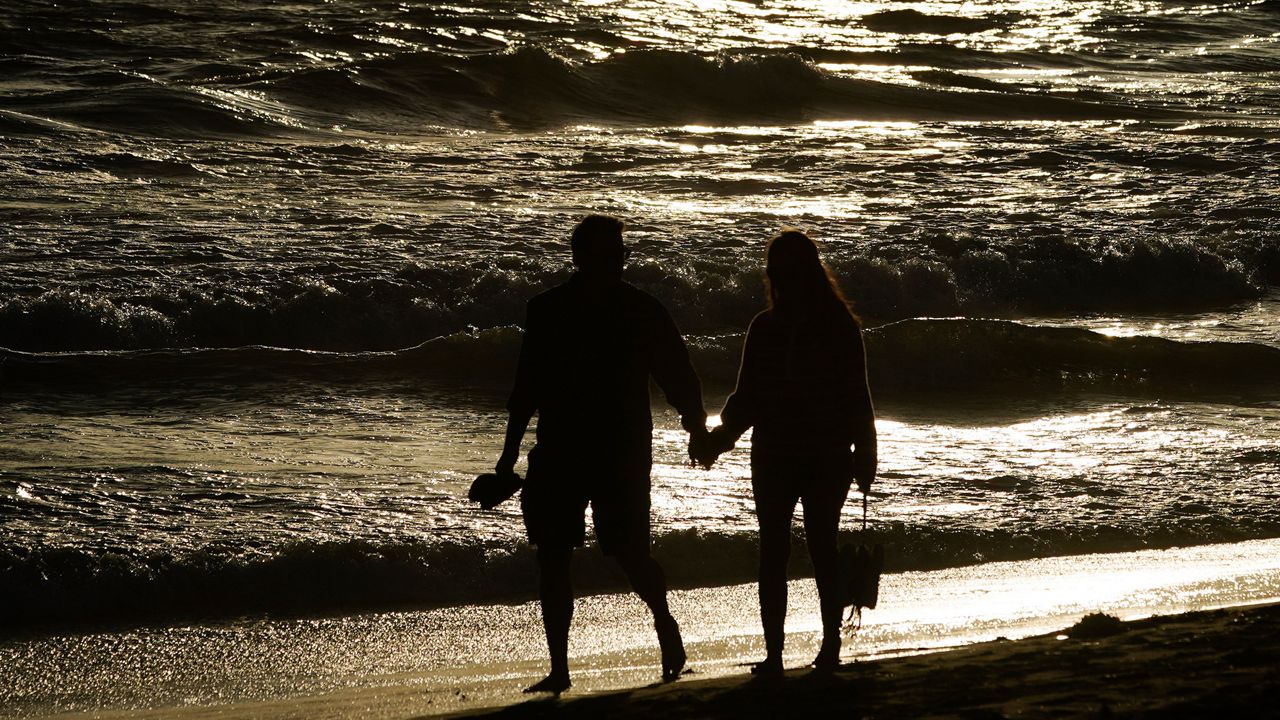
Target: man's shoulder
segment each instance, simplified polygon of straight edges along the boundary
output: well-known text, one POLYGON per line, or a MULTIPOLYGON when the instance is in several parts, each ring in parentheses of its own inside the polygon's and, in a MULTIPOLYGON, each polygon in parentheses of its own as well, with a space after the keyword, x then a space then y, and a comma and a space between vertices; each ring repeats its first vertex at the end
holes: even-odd
POLYGON ((569 283, 562 283, 546 290, 530 298, 527 304, 530 310, 554 306, 568 301, 570 294, 570 287, 569 283))
MULTIPOLYGON (((527 306, 531 314, 557 314, 558 310, 568 308, 581 302, 582 298, 572 282, 566 282, 541 292, 530 299, 527 306)), ((659 317, 669 317, 670 313, 660 301, 648 292, 626 282, 619 282, 617 293, 625 313, 659 317)))
POLYGON ((633 305, 644 309, 651 312, 666 314, 668 313, 664 305, 655 297, 648 292, 626 282, 622 282, 620 292, 624 301, 633 305))

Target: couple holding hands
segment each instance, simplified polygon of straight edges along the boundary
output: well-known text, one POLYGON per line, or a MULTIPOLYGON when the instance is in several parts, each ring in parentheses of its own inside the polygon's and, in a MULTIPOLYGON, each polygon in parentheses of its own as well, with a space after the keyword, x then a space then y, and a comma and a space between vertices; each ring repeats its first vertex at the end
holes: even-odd
POLYGON ((854 480, 864 493, 870 490, 877 463, 874 412, 867 382, 861 326, 807 235, 790 229, 771 239, 767 251, 768 307, 753 319, 746 337, 736 387, 721 413, 721 425, 708 432, 699 381, 682 338, 668 312, 656 299, 620 279, 629 251, 623 244, 621 220, 591 214, 574 229, 571 242, 575 272, 569 281, 531 299, 509 412, 504 449, 495 469, 499 476, 512 476, 524 433, 535 412, 539 418, 521 498, 524 522, 540 568, 539 598, 551 663, 550 674, 525 692, 561 692, 569 687, 568 636, 574 606, 569 567, 573 548, 584 544, 586 506, 591 505, 597 541, 604 553, 614 557, 654 616, 665 681, 678 677, 687 661, 677 622, 668 610, 664 571, 650 555, 651 421, 648 379, 654 379, 690 434, 690 460, 708 468, 753 426, 751 454, 752 486, 760 528, 759 599, 767 656, 752 672, 781 674, 792 519, 797 502, 802 503, 805 534, 820 599, 823 639, 813 666, 829 670, 839 664, 842 605, 839 595, 837 533, 841 510, 854 480))

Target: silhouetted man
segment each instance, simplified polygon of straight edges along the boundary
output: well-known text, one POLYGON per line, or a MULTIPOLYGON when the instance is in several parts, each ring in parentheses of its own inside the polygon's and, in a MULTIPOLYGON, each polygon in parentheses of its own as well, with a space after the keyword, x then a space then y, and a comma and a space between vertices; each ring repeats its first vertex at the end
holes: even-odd
POLYGON ((668 312, 654 297, 620 280, 628 251, 622 241, 623 222, 613 217, 590 215, 573 230, 571 246, 576 271, 568 282, 530 299, 515 385, 508 404, 509 416, 504 449, 495 469, 500 476, 513 471, 527 425, 535 412, 540 415, 521 501, 529 541, 536 546, 540 573, 540 602, 551 662, 550 674, 525 692, 560 692, 569 687, 568 636, 574 606, 569 567, 572 549, 584 543, 586 506, 591 504, 598 543, 605 554, 615 557, 639 596, 652 611, 662 654, 663 679, 678 677, 686 658, 677 624, 667 606, 665 574, 650 554, 650 482, 652 422, 650 412, 649 377, 654 379, 677 410, 687 431, 700 437, 706 433, 701 388, 680 335, 668 312))

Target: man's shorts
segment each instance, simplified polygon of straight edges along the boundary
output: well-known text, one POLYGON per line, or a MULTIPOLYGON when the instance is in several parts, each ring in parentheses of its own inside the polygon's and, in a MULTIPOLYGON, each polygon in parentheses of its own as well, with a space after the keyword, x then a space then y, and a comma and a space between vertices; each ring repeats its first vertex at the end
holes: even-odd
POLYGON ((529 543, 544 548, 571 548, 583 546, 585 537, 585 510, 590 504, 598 544, 607 556, 648 554, 650 547, 650 490, 649 467, 602 470, 598 467, 554 468, 543 466, 532 460, 520 498, 529 543))

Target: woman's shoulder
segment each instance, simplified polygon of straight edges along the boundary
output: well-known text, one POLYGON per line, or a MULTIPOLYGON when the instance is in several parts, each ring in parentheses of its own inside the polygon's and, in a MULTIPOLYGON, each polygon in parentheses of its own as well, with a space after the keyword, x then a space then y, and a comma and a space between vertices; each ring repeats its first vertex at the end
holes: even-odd
POLYGON ((841 347, 850 343, 860 343, 862 336, 861 324, 853 314, 844 310, 832 310, 814 316, 808 319, 802 334, 810 336, 815 340, 824 344, 829 344, 833 347, 841 347))
POLYGON ((831 326, 835 334, 855 340, 861 341, 863 330, 861 321, 856 315, 848 311, 832 313, 831 326))
POLYGON ((768 333, 774 329, 778 323, 778 319, 775 312, 771 309, 765 309, 756 314, 752 319, 748 327, 748 335, 758 335, 762 333, 768 333))

